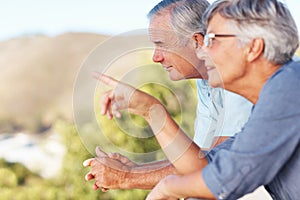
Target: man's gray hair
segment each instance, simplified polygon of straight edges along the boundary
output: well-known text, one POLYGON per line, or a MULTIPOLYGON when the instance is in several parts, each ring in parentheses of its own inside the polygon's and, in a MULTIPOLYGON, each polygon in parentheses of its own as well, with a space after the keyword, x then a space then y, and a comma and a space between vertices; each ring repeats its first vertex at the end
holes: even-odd
POLYGON ((210 5, 208 1, 204 0, 182 0, 183 3, 175 7, 174 8, 172 14, 171 12, 172 19, 171 23, 172 23, 173 28, 180 33, 189 37, 190 37, 195 33, 197 32, 203 34, 201 35, 205 35, 206 31, 206 27, 204 23, 203 22, 202 17, 204 13, 208 7, 210 5))
POLYGON ((242 45, 248 44, 253 38, 262 38, 265 44, 264 51, 264 58, 275 64, 283 64, 292 58, 299 45, 299 40, 298 31, 294 20, 287 6, 278 0, 216 0, 205 13, 203 17, 206 26, 210 20, 215 14, 219 14, 223 17, 230 20, 230 25, 236 31, 242 45))
POLYGON ((171 9, 178 4, 178 3, 184 1, 182 0, 162 0, 162 1, 157 4, 157 5, 152 8, 148 14, 149 15, 147 15, 150 20, 155 16, 161 14, 165 11, 169 9, 171 9))
POLYGON ((209 2, 205 0, 164 0, 159 3, 149 12, 148 17, 150 20, 157 15, 162 14, 166 11, 170 11, 171 19, 171 25, 178 37, 180 37, 181 44, 186 44, 193 34, 197 32, 203 35, 206 33, 206 27, 202 20, 202 16, 209 5, 209 2))

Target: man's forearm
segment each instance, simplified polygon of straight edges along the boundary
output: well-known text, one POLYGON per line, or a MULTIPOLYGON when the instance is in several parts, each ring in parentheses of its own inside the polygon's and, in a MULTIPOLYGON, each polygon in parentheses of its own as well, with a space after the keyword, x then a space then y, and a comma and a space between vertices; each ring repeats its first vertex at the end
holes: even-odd
POLYGON ((165 161, 161 161, 155 162, 142 164, 138 166, 133 168, 130 172, 126 174, 124 184, 121 189, 151 189, 162 179, 168 175, 173 174, 177 174, 175 167, 167 160, 163 160, 165 161))
POLYGON ((200 148, 183 132, 165 109, 161 104, 157 104, 152 106, 146 119, 151 127, 159 143, 169 160, 174 166, 179 174, 185 174, 193 172, 202 168, 207 165, 207 161, 200 148))
POLYGON ((171 166, 175 169, 172 165, 168 159, 164 159, 164 160, 155 161, 151 162, 144 162, 146 163, 137 164, 137 165, 133 170, 132 168, 133 173, 135 171, 139 172, 142 171, 150 170, 148 171, 156 171, 163 168, 171 166))
POLYGON ((182 176, 169 176, 166 178, 162 180, 163 188, 165 188, 165 192, 167 196, 170 196, 180 198, 185 197, 183 198, 191 197, 202 198, 215 199, 214 195, 211 192, 205 183, 202 176, 202 172, 200 169, 199 171, 193 172, 193 173, 182 176), (192 188, 190 183, 194 183, 192 188))
POLYGON ((211 146, 211 148, 213 148, 217 146, 222 143, 230 137, 228 136, 216 136, 218 137, 214 137, 213 142, 211 146))

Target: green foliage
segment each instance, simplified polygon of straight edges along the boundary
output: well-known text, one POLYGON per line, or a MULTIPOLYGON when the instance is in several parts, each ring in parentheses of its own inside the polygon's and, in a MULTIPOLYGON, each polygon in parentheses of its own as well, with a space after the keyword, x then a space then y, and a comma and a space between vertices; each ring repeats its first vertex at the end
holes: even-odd
POLYGON ((108 199, 107 194, 103 194, 99 191, 92 190, 92 183, 87 182, 83 179, 88 170, 83 167, 82 162, 86 159, 91 157, 91 156, 83 145, 77 132, 73 124, 68 123, 60 121, 55 124, 55 130, 61 134, 63 142, 67 148, 67 151, 64 158, 63 163, 63 167, 61 172, 59 176, 53 180, 53 184, 60 188, 63 193, 64 199, 98 199, 108 199))
MULTIPOLYGON (((138 116, 132 115, 124 111, 122 119, 116 119, 110 120, 96 112, 97 123, 90 122, 81 127, 76 127, 71 123, 63 121, 57 121, 52 127, 52 131, 60 133, 62 141, 67 150, 63 160, 61 172, 55 178, 49 179, 45 179, 31 172, 22 165, 14 163, 8 163, 0 159, 0 199, 28 200, 79 200, 83 199, 94 200, 98 199, 105 200, 117 200, 130 199, 135 200, 144 199, 149 191, 141 190, 110 190, 104 193, 99 190, 95 191, 92 189, 93 181, 88 182, 83 178, 90 169, 82 167, 82 162, 86 159, 94 157, 94 150, 96 146, 101 146, 106 152, 115 151, 115 147, 127 152, 143 155, 145 153, 154 152, 154 154, 147 158, 141 157, 135 157, 130 154, 128 156, 138 162, 144 162, 148 159, 155 160, 164 158, 164 155, 151 130, 145 120, 138 116)), ((179 125, 183 129, 191 136, 193 135, 193 122, 195 117, 196 103, 195 86, 193 82, 189 81, 171 82, 159 72, 147 73, 149 77, 158 75, 162 80, 160 84, 151 83, 143 85, 140 89, 158 98, 166 107, 168 111, 179 125)), ((39 131, 39 126, 31 128, 39 131)), ((99 109, 99 105, 95 105, 95 108, 99 109)), ((33 119, 39 121, 39 117, 33 119)))
POLYGON ((43 179, 30 171, 22 165, 17 163, 8 163, 2 159, 0 162, 0 187, 1 199, 13 199, 17 200, 32 199, 55 199, 55 191, 53 186, 51 186, 51 182, 43 179))
POLYGON ((12 187, 12 188, 17 186, 17 178, 16 174, 12 171, 6 168, 0 168, 0 187, 12 187))
POLYGON ((83 199, 94 200, 99 199, 104 200, 125 199, 144 199, 148 191, 138 190, 130 190, 126 191, 120 190, 109 191, 104 193, 99 190, 95 192, 92 188, 93 183, 85 181, 84 176, 89 170, 82 167, 82 162, 86 159, 92 157, 83 144, 73 124, 61 121, 58 121, 53 128, 61 134, 63 142, 68 148, 63 161, 63 167, 60 174, 55 178, 47 180, 31 172, 26 168, 20 164, 14 163, 9 163, 3 160, 0 160, 0 191, 1 195, 0 199, 15 200, 79 200, 83 199))

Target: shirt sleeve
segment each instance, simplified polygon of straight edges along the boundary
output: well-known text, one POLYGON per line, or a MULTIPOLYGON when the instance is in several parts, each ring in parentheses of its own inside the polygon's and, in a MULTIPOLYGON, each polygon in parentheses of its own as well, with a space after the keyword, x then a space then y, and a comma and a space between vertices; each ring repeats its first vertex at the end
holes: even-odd
MULTIPOLYGON (((230 149, 232 144, 233 143, 235 139, 235 135, 225 140, 225 141, 218 145, 214 148, 209 150, 203 151, 206 156, 207 159, 209 163, 213 161, 214 160, 214 156, 218 153, 217 152, 223 149, 230 149)), ((236 136, 238 134, 237 132, 236 136)))
POLYGON ((194 140, 197 145, 204 148, 204 144, 209 130, 211 125, 213 122, 209 108, 209 104, 210 100, 208 96, 209 91, 208 90, 208 86, 209 88, 207 81, 200 79, 199 78, 196 82, 197 86, 198 102, 197 107, 197 113, 194 125, 194 132, 195 132, 194 136, 194 140))
POLYGON ((279 78, 273 77, 272 83, 266 84, 254 109, 251 116, 242 131, 237 135, 230 148, 218 148, 214 154, 211 161, 203 170, 203 178, 208 187, 215 196, 219 199, 236 199, 250 192, 254 191, 258 186, 270 183, 285 164, 290 159, 297 148, 299 141, 299 134, 300 126, 298 122, 300 117, 300 110, 299 108, 300 102, 299 98, 293 98, 300 96, 299 88, 297 88, 300 84, 299 78, 294 78, 290 76, 284 77, 279 78), (282 78, 287 81, 279 80, 282 78))

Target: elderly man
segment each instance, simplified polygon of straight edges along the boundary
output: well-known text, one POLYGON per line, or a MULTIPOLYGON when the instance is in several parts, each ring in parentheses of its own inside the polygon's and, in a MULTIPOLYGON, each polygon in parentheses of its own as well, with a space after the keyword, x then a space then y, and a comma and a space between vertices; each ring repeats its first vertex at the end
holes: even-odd
MULTIPOLYGON (((155 45, 155 49, 152 61, 161 63, 168 73, 171 80, 178 80, 192 78, 197 78, 198 94, 199 100, 197 110, 197 118, 195 124, 195 135, 194 140, 200 146, 207 149, 223 141, 230 136, 240 131, 242 127, 247 120, 252 106, 250 102, 240 96, 221 89, 214 89, 209 86, 206 79, 207 75, 205 65, 205 59, 197 59, 195 49, 200 49, 203 44, 203 36, 207 30, 202 22, 202 15, 210 3, 205 0, 199 0, 195 1, 185 0, 164 0, 152 9, 148 15, 150 19, 149 31, 150 39, 155 45), (197 43, 192 39, 197 38, 197 43)), ((151 189, 165 176, 178 173, 174 167, 168 160, 144 164, 136 164, 124 157, 118 154, 108 154, 113 160, 108 159, 107 155, 97 148, 98 159, 89 159, 84 165, 92 165, 92 169, 86 178, 90 180, 97 176, 102 178, 96 179, 94 188, 102 187, 112 189, 130 189, 134 188, 151 189), (120 177, 127 177, 125 180, 120 177), (113 172, 114 176, 109 175, 113 172)))

